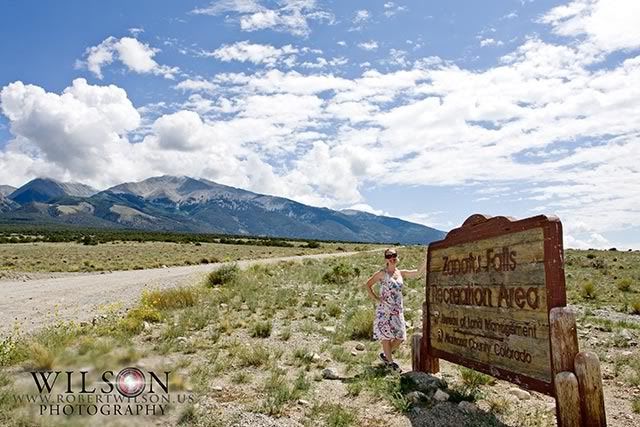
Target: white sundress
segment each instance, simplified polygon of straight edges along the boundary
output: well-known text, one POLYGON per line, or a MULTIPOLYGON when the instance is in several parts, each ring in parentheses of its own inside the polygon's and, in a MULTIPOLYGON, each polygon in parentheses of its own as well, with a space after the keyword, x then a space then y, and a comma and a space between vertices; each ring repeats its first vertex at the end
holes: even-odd
POLYGON ((383 277, 380 283, 380 301, 377 306, 375 316, 373 328, 373 338, 376 340, 406 340, 406 325, 404 317, 403 300, 402 296, 403 280, 400 271, 396 270, 394 274, 390 275, 385 268, 383 277))

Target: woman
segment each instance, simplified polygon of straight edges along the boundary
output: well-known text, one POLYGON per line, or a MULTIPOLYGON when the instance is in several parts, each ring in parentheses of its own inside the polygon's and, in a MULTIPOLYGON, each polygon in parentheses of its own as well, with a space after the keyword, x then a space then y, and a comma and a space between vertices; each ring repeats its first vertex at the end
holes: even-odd
POLYGON ((385 249, 384 254, 386 266, 371 276, 366 283, 366 288, 371 299, 377 304, 374 322, 373 333, 373 338, 381 341, 383 352, 378 356, 386 365, 397 371, 401 371, 398 364, 393 361, 393 353, 406 338, 406 326, 403 311, 404 312, 402 294, 403 280, 423 276, 426 269, 426 258, 420 270, 397 270, 398 257, 396 249, 385 249), (380 281, 380 296, 376 295, 373 290, 373 285, 380 281))

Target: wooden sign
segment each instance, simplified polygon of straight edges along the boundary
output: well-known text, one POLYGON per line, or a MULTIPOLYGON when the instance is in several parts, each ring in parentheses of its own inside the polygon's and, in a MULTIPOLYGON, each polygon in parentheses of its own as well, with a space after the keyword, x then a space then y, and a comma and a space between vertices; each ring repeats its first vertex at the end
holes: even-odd
POLYGON ((515 222, 503 217, 488 219, 481 216, 472 216, 461 227, 449 233, 445 239, 431 244, 428 251, 427 278, 427 292, 428 312, 425 336, 429 337, 429 355, 458 363, 543 393, 553 395, 553 376, 549 326, 549 312, 551 308, 566 305, 562 259, 562 234, 560 221, 541 216, 515 222))
POLYGON ((473 214, 461 227, 450 231, 444 240, 431 243, 428 248, 426 290, 423 312, 423 333, 412 337, 412 369, 434 373, 438 372, 440 358, 475 369, 530 389, 556 397, 557 424, 562 427, 607 426, 599 361, 593 352, 579 352, 575 315, 566 305, 561 222, 555 217, 538 216, 518 221, 505 217, 492 218, 473 214))

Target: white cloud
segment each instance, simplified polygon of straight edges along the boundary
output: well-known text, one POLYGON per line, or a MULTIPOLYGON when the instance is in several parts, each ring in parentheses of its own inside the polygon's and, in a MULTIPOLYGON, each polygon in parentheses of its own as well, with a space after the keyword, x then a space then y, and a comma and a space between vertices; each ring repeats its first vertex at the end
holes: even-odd
POLYGON ((633 0, 576 0, 568 4, 554 8, 541 18, 540 22, 550 24, 556 34, 573 37, 585 35, 587 42, 600 51, 610 52, 623 49, 634 49, 640 47, 640 25, 638 25, 638 16, 640 16, 640 2, 633 0))
POLYGON ((480 45, 481 47, 492 46, 501 46, 505 44, 502 41, 493 39, 494 38, 486 38, 481 40, 480 41, 480 45))
POLYGON ((363 42, 359 43, 358 46, 359 47, 364 50, 371 51, 376 50, 378 49, 378 45, 377 41, 373 40, 369 40, 371 41, 363 42))
POLYGON ((389 18, 390 17, 395 15, 400 12, 403 12, 408 10, 406 6, 399 6, 397 5, 393 2, 389 1, 384 3, 384 15, 389 18))
POLYGON ((279 8, 271 9, 264 6, 259 1, 249 0, 222 0, 211 3, 209 7, 195 9, 191 13, 209 15, 219 15, 225 13, 236 13, 242 31, 253 31, 267 29, 272 29, 276 31, 288 32, 294 35, 306 37, 311 33, 309 21, 326 22, 333 23, 335 17, 331 13, 319 8, 314 0, 281 0, 279 8))
POLYGON ((101 80, 103 78, 102 69, 105 65, 111 64, 116 59, 120 60, 130 71, 142 74, 150 73, 162 76, 168 79, 173 79, 180 70, 176 67, 172 67, 158 64, 153 58, 159 50, 150 47, 134 38, 128 37, 123 37, 119 40, 114 37, 109 37, 98 45, 88 48, 85 52, 85 61, 77 61, 76 66, 84 66, 101 80))
POLYGON ((357 10, 354 17, 352 21, 355 24, 361 24, 368 21, 370 18, 370 14, 368 10, 364 9, 360 10, 357 10))
POLYGON ((285 56, 294 54, 300 52, 291 45, 286 45, 280 48, 276 48, 270 45, 258 44, 254 44, 247 41, 243 41, 228 45, 224 45, 212 52, 211 55, 222 61, 227 62, 231 61, 250 62, 254 64, 265 64, 273 67, 279 60, 285 56))
POLYGON ((201 79, 187 79, 178 83, 174 88, 180 90, 185 91, 196 92, 200 91, 209 92, 213 92, 217 87, 216 85, 209 81, 201 79))

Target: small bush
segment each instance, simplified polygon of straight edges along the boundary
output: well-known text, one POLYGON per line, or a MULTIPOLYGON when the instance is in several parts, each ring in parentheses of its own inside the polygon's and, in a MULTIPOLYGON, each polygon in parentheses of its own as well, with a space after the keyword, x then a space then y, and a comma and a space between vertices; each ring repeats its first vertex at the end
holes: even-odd
POLYGON ((51 351, 41 344, 37 342, 32 342, 29 346, 30 359, 31 363, 31 367, 36 370, 50 370, 52 369, 55 357, 51 351))
POLYGON ((290 328, 286 328, 282 330, 279 336, 279 338, 283 341, 287 341, 290 339, 291 335, 291 330, 290 328))
POLYGON ((360 272, 358 268, 345 263, 340 263, 333 267, 332 270, 326 273, 322 277, 322 282, 326 283, 337 284, 345 284, 355 278, 359 276, 360 272))
POLYGON ((587 281, 589 282, 584 282, 581 287, 580 293, 583 299, 595 299, 597 294, 596 288, 593 282, 591 281, 587 281))
POLYGON ((335 318, 339 316, 342 312, 341 305, 335 302, 332 302, 327 305, 326 310, 327 314, 330 316, 335 318))
POLYGON ((370 308, 360 308, 353 312, 347 321, 346 326, 348 334, 353 340, 362 339, 372 339, 373 333, 373 329, 374 311, 370 308))
POLYGON ((640 397, 635 397, 632 401, 632 409, 634 413, 636 413, 640 414, 640 397))
POLYGON ((631 302, 630 307, 631 314, 640 314, 640 298, 636 298, 635 300, 631 302))
POLYGON ((272 327, 272 323, 268 321, 258 322, 254 324, 251 333, 251 337, 266 338, 271 335, 272 327))
POLYGON ((596 257, 595 254, 592 254, 590 253, 586 255, 586 258, 589 259, 594 259, 596 257))
POLYGON ((142 304, 160 310, 175 309, 193 306, 197 301, 197 295, 195 289, 186 287, 180 287, 163 290, 144 291, 141 300, 142 304))
POLYGON ((633 281, 629 278, 623 278, 616 283, 617 288, 621 291, 626 292, 631 290, 632 282, 633 281))
POLYGON ((239 274, 239 268, 234 264, 230 265, 225 265, 214 271, 210 273, 207 277, 207 284, 212 287, 217 286, 226 285, 236 280, 239 274))
POLYGON ((239 360, 240 367, 247 367, 252 366, 257 367, 261 366, 265 364, 269 361, 270 355, 269 349, 267 347, 260 345, 255 345, 248 348, 243 348, 238 352, 237 356, 239 360))
POLYGON ((464 386, 469 389, 476 389, 483 385, 487 385, 494 384, 495 380, 490 376, 468 368, 462 367, 459 370, 461 380, 464 386))

